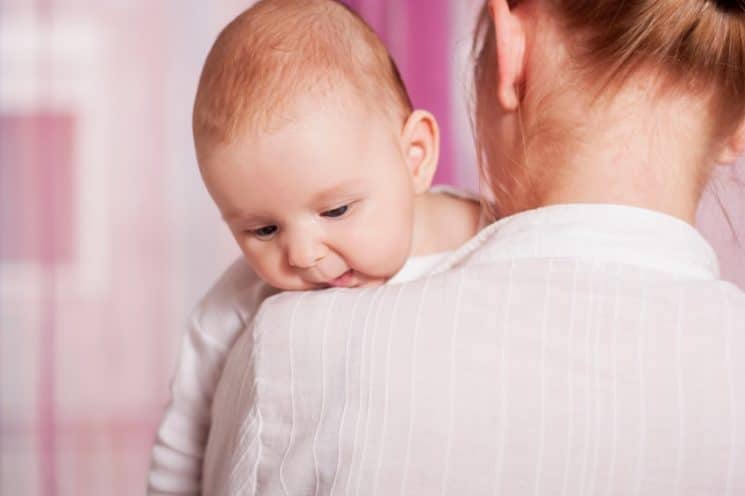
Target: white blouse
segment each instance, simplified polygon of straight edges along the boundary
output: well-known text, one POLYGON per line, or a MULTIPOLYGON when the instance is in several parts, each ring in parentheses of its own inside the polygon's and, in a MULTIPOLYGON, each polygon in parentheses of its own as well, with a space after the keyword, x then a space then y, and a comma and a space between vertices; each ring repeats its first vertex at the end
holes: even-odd
MULTIPOLYGON (((241 257, 232 264, 198 305, 189 321, 187 332, 182 339, 177 366, 171 385, 171 398, 163 414, 152 451, 151 464, 148 476, 148 495, 153 496, 169 494, 200 494, 202 462, 210 428, 212 399, 229 350, 241 332, 249 325, 261 303, 279 291, 265 284, 241 257)), ((433 267, 448 258, 450 251, 436 254, 409 258, 399 272, 387 283, 392 284, 410 281, 430 273, 433 267)))
POLYGON ((630 207, 606 205, 562 205, 521 213, 490 226, 424 280, 370 289, 281 294, 266 300, 254 322, 233 346, 216 394, 204 469, 204 494, 319 495, 483 495, 502 494, 745 495, 745 293, 719 279, 715 253, 691 226, 666 215, 630 207))

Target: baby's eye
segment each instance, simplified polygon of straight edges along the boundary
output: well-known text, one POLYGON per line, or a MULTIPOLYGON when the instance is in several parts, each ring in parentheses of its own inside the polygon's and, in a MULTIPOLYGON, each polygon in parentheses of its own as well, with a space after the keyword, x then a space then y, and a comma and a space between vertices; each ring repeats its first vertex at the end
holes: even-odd
POLYGON ((345 205, 334 209, 323 212, 320 216, 331 218, 335 218, 340 217, 347 213, 349 206, 345 205))
POLYGON ((278 231, 278 227, 275 225, 271 225, 267 226, 264 226, 257 229, 251 231, 257 238, 265 240, 269 239, 278 231))

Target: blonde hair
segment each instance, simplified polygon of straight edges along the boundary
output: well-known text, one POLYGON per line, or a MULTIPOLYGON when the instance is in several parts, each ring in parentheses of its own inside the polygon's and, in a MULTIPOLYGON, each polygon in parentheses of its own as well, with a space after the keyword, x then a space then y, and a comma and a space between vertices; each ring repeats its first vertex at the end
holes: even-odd
MULTIPOLYGON (((600 93, 620 88, 627 79, 642 69, 655 71, 665 88, 676 87, 689 91, 693 89, 711 100, 712 136, 725 136, 733 131, 745 116, 745 0, 543 0, 569 40, 570 55, 587 81, 593 82, 600 93)), ((490 206, 494 217, 507 208, 513 196, 531 194, 530 173, 518 160, 507 170, 493 170, 499 153, 490 139, 491 128, 497 120, 497 67, 494 25, 487 0, 479 14, 473 47, 475 61, 473 122, 482 175, 494 194, 494 204, 490 206)), ((534 115, 532 125, 541 125, 541 115, 534 115)), ((510 9, 517 7, 522 0, 509 0, 510 9)))
POLYGON ((362 19, 337 0, 261 0, 236 18, 221 32, 210 51, 202 71, 193 111, 193 128, 197 149, 202 142, 227 143, 247 128, 268 128, 301 96, 311 94, 319 96, 347 85, 357 98, 375 108, 382 108, 401 116, 403 120, 411 111, 412 105, 396 66, 379 37, 362 19))

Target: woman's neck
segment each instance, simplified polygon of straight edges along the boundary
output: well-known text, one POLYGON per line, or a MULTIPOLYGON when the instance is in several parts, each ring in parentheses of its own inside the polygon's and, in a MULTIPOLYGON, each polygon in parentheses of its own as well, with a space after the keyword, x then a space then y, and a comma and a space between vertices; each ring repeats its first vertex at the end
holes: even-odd
POLYGON ((690 98, 678 96, 662 100, 658 93, 638 86, 627 85, 623 92, 615 95, 611 103, 592 102, 578 95, 574 101, 586 100, 586 106, 579 105, 569 118, 576 121, 568 144, 562 146, 561 164, 550 164, 552 153, 556 162, 555 148, 541 150, 540 138, 534 141, 536 150, 530 150, 530 160, 536 170, 551 171, 540 176, 538 201, 540 206, 564 203, 614 203, 634 206, 660 211, 693 224, 702 186, 708 175, 707 159, 710 155, 709 132, 702 117, 707 113, 690 98))

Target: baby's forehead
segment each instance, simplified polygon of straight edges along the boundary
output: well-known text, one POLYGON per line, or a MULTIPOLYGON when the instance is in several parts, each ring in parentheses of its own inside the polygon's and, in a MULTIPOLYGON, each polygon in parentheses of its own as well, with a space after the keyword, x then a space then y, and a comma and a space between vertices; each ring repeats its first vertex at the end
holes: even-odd
POLYGON ((369 192, 380 188, 389 189, 392 183, 389 177, 393 168, 401 166, 400 146, 392 140, 378 139, 386 134, 384 129, 372 129, 361 124, 354 129, 346 129, 342 120, 338 119, 336 127, 323 127, 324 122, 334 124, 333 115, 319 122, 299 120, 273 132, 245 135, 232 142, 214 146, 201 162, 203 178, 213 196, 217 193, 231 211, 238 204, 246 217, 261 217, 262 212, 291 211, 299 205, 331 209, 333 204, 359 199, 369 192))
POLYGON ((404 115, 388 107, 369 94, 359 91, 357 87, 348 80, 340 79, 328 85, 311 87, 305 92, 287 97, 282 105, 260 120, 248 117, 243 121, 242 132, 253 135, 266 134, 273 134, 288 128, 296 128, 308 125, 326 128, 337 128, 346 132, 373 128, 399 128, 403 121, 404 115))
POLYGON ((218 162, 255 162, 257 158, 274 157, 278 160, 295 155, 296 160, 302 160, 302 154, 317 156, 325 151, 331 160, 336 155, 347 156, 354 153, 365 154, 374 154, 383 143, 390 143, 398 140, 404 122, 401 118, 383 110, 372 102, 352 90, 339 87, 334 92, 312 93, 296 99, 280 111, 261 122, 249 121, 241 124, 230 139, 219 141, 197 138, 201 162, 215 162, 214 155, 221 155, 218 162), (212 160, 202 160, 208 155, 212 156, 212 160))

